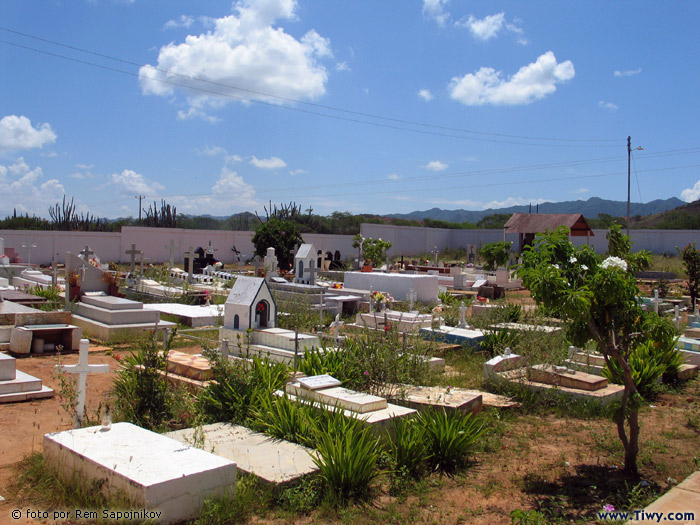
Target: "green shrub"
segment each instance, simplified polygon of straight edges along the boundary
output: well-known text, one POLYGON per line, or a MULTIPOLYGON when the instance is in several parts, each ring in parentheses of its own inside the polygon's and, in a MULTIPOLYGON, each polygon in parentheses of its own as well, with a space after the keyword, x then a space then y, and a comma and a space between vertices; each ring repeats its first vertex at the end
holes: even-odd
POLYGON ((404 477, 415 477, 424 461, 428 458, 428 454, 425 436, 425 428, 417 423, 413 418, 393 418, 392 423, 392 432, 385 435, 386 448, 390 458, 390 464, 395 476, 404 477))
MULTIPOLYGON (((683 360, 682 354, 673 346, 669 345, 664 347, 653 341, 649 340, 640 344, 633 349, 629 357, 629 363, 636 388, 642 395, 651 393, 653 386, 664 373, 672 374, 676 373, 683 360)), ((602 371, 603 376, 613 383, 622 384, 622 369, 617 362, 611 359, 610 366, 606 365, 602 371)))
POLYGON ((376 468, 380 449, 378 439, 371 429, 360 424, 350 426, 344 433, 323 433, 318 436, 317 447, 317 454, 313 455, 313 461, 319 468, 319 476, 323 479, 330 494, 343 501, 356 497, 360 497, 366 494, 370 484, 380 473, 376 468))
POLYGON ((501 242, 496 242, 484 244, 479 251, 479 255, 485 262, 483 268, 488 271, 493 271, 507 263, 510 257, 511 243, 506 241, 499 241, 501 242))
POLYGON ((486 351, 492 356, 502 354, 506 347, 512 347, 517 343, 516 333, 508 330, 493 330, 495 331, 486 332, 483 339, 479 343, 479 349, 486 351))
POLYGON ((259 398, 259 404, 252 409, 253 426, 260 431, 275 438, 282 439, 306 446, 313 447, 314 443, 313 430, 306 406, 291 400, 286 396, 263 396, 259 398))
POLYGON ((465 415, 456 411, 448 412, 444 408, 424 411, 417 416, 417 422, 423 429, 429 456, 429 461, 436 470, 443 473, 452 473, 464 464, 468 453, 471 448, 484 431, 484 427, 480 420, 471 413, 465 415))

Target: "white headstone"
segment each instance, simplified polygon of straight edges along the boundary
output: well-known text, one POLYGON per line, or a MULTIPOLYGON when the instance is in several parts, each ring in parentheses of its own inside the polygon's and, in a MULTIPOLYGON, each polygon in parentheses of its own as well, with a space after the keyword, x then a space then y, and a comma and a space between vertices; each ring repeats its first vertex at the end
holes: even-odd
POLYGON ((468 327, 465 316, 467 308, 465 306, 464 301, 461 301, 461 304, 459 310, 460 314, 460 318, 458 327, 463 329, 468 327))
POLYGON ((89 343, 89 339, 81 339, 79 347, 79 360, 77 365, 56 365, 55 370, 59 372, 73 373, 78 375, 76 392, 77 396, 76 409, 74 428, 80 428, 82 423, 85 404, 86 392, 86 379, 88 374, 95 373, 109 373, 109 364, 88 364, 89 343))
POLYGON ((300 386, 308 390, 316 390, 340 386, 343 383, 335 378, 327 374, 322 374, 324 375, 311 376, 298 379, 300 386))

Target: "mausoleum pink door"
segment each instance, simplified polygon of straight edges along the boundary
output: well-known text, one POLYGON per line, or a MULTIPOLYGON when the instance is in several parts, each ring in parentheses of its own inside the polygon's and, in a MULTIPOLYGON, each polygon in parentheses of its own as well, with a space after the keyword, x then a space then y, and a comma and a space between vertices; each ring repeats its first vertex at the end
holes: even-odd
POLYGON ((262 299, 256 306, 255 310, 255 314, 256 324, 258 328, 264 328, 268 327, 269 315, 269 310, 270 310, 268 302, 262 299))

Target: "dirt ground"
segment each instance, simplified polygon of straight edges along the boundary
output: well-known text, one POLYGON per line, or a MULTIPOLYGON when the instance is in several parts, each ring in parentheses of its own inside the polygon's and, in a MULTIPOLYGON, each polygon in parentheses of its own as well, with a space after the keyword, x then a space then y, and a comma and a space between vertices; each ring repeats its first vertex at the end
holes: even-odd
MULTIPOLYGON (((504 417, 500 434, 492 436, 491 450, 476 454, 472 466, 453 478, 432 475, 427 478, 422 489, 409 491, 407 496, 394 497, 383 487, 370 505, 352 509, 340 517, 319 515, 284 517, 272 515, 252 520, 261 523, 324 523, 330 521, 365 523, 376 521, 399 523, 510 523, 509 513, 515 509, 536 509, 567 520, 581 520, 612 501, 601 497, 612 486, 622 486, 620 445, 612 421, 601 419, 562 418, 551 415, 532 415, 520 411, 504 417)), ((696 379, 677 392, 665 394, 646 404, 641 415, 642 433, 639 461, 642 476, 656 492, 662 492, 697 469, 700 453, 700 380, 696 379)), ((7 488, 20 460, 33 451, 41 451, 43 434, 71 428, 71 421, 58 396, 59 383, 53 371, 60 358, 56 354, 17 359, 17 369, 42 379, 45 385, 57 390, 57 395, 50 399, 0 405, 0 496, 9 497, 7 488)), ((90 363, 109 363, 111 373, 90 375, 87 381, 87 409, 91 414, 111 386, 118 364, 105 347, 92 346, 90 352, 90 363)), ((19 508, 26 512, 27 505, 7 500, 0 503, 0 523, 38 523, 25 517, 14 521, 10 511, 19 508)), ((63 364, 75 364, 78 358, 77 353, 61 356, 63 364)), ((198 348, 178 349, 194 354, 198 348)), ((127 352, 114 351, 118 356, 127 352)), ((677 509, 683 511, 700 509, 677 509)))

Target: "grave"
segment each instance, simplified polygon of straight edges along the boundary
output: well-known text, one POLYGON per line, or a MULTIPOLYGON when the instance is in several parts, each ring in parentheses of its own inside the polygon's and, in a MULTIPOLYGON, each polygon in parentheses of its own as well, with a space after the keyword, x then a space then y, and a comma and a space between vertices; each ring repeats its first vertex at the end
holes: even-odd
MULTIPOLYGON (((42 271, 29 268, 22 270, 19 276, 14 276, 12 280, 13 286, 20 289, 27 287, 51 288, 53 285, 53 280, 51 276, 43 273, 42 271)), ((60 284, 64 284, 62 278, 60 284)))
POLYGON ((82 333, 81 327, 69 324, 59 323, 57 324, 28 324, 21 326, 16 326, 11 329, 9 349, 13 354, 21 355, 38 354, 56 351, 59 346, 65 351, 78 351, 82 333))
POLYGON ((543 332, 549 334, 561 332, 561 327, 557 327, 542 325, 537 325, 521 323, 507 322, 500 323, 490 326, 490 328, 498 330, 505 330, 526 332, 531 331, 543 332))
POLYGON ((77 476, 88 482, 88 486, 98 486, 108 494, 123 493, 136 508, 159 512, 158 521, 169 523, 182 521, 194 518, 205 499, 233 493, 237 474, 236 464, 229 460, 128 423, 115 423, 108 429, 101 427, 91 427, 47 434, 43 441, 43 452, 46 462, 56 468, 65 480, 77 476))
POLYGON ((602 371, 605 366, 605 360, 602 354, 595 352, 590 352, 570 346, 567 360, 565 362, 566 366, 570 368, 591 374, 602 376, 602 371))
POLYGON ((198 444, 202 449, 235 462, 240 472, 253 475, 264 482, 277 485, 293 482, 309 474, 316 472, 318 468, 313 462, 311 454, 312 450, 303 446, 256 432, 242 426, 225 423, 215 423, 200 427, 180 430, 163 434, 184 444, 192 444, 200 434, 204 440, 198 444))
POLYGON ((109 364, 88 364, 89 346, 89 340, 85 339, 80 339, 79 362, 75 365, 55 365, 55 371, 72 374, 77 374, 78 378, 76 384, 76 400, 74 428, 79 428, 82 424, 85 408, 86 386, 87 375, 97 373, 109 373, 109 364))
POLYGON ((145 309, 143 303, 123 298, 103 295, 89 295, 82 297, 81 302, 76 303, 72 318, 74 323, 82 328, 84 334, 107 342, 138 332, 175 328, 175 323, 160 320, 160 313, 155 310, 145 309))
POLYGON ((476 393, 472 391, 459 388, 435 386, 398 385, 398 393, 396 397, 400 399, 402 404, 418 410, 423 410, 433 408, 443 408, 448 411, 458 411, 468 413, 477 413, 482 410, 483 402, 483 398, 481 393, 476 393))
POLYGON ((524 386, 533 391, 550 392, 579 399, 586 399, 604 404, 621 399, 624 392, 624 386, 620 385, 608 384, 607 379, 594 375, 569 369, 563 366, 555 366, 544 364, 540 364, 529 367, 521 366, 520 356, 511 354, 507 348, 503 356, 498 356, 488 361, 484 366, 485 378, 494 381, 503 381, 524 386))
POLYGON ((476 347, 485 337, 484 333, 480 330, 446 326, 447 325, 443 325, 437 328, 420 328, 420 334, 425 340, 437 341, 471 347, 476 347))
POLYGON ((271 278, 278 277, 277 268, 278 270, 278 261, 273 247, 268 247, 264 262, 265 277, 268 282, 271 278))
POLYGON ((191 275, 202 274, 204 269, 208 266, 215 266, 219 261, 214 256, 215 249, 210 245, 205 249, 201 247, 197 247, 194 251, 196 258, 192 258, 191 251, 188 253, 189 257, 185 258, 184 265, 184 270, 191 275))
POLYGON ((681 336, 676 343, 676 348, 678 348, 684 356, 685 361, 687 364, 700 365, 700 340, 681 336))
POLYGON ((390 420, 397 417, 410 417, 417 412, 413 409, 391 404, 384 398, 343 388, 338 380, 328 375, 304 377, 286 384, 285 392, 278 391, 277 395, 287 395, 290 399, 295 400, 308 404, 319 404, 327 410, 342 410, 345 416, 362 420, 364 424, 381 431, 390 429, 390 420))
POLYGON ((385 329, 387 324, 401 333, 417 333, 422 328, 431 328, 433 316, 429 314, 421 314, 417 312, 403 312, 387 309, 381 312, 373 312, 367 313, 357 312, 355 322, 356 326, 374 329, 385 329))
POLYGON ((670 521, 683 525, 689 525, 697 522, 700 509, 700 471, 696 471, 679 484, 648 505, 641 511, 635 511, 634 518, 626 523, 632 525, 647 524, 651 522, 670 521))
POLYGON ((109 285, 105 271, 91 264, 80 257, 76 256, 68 251, 65 255, 66 259, 66 275, 71 272, 77 273, 79 277, 78 283, 81 293, 89 293, 93 292, 102 293, 109 293, 109 285))
POLYGON ((433 275, 366 272, 354 272, 345 272, 344 285, 348 289, 367 290, 380 290, 398 298, 406 297, 411 290, 415 292, 417 301, 435 303, 438 297, 438 277, 433 275))
POLYGON ((43 385, 41 379, 35 377, 16 369, 16 361, 13 357, 0 353, 0 403, 8 403, 17 402, 35 399, 49 398, 54 395, 54 390, 43 385))
POLYGON ((161 314, 165 314, 176 318, 179 323, 192 327, 214 326, 222 322, 224 311, 223 305, 190 305, 179 303, 154 303, 152 304, 144 304, 143 308, 147 310, 153 310, 157 311, 161 314))
MULTIPOLYGON (((27 325, 48 324, 52 324, 69 325, 71 318, 71 314, 67 311, 54 311, 46 312, 18 304, 9 300, 0 301, 0 350, 10 351, 11 334, 14 328, 27 325)), ((26 340, 22 343, 22 347, 26 352, 26 340)), ((31 339, 28 344, 31 350, 31 339)))

